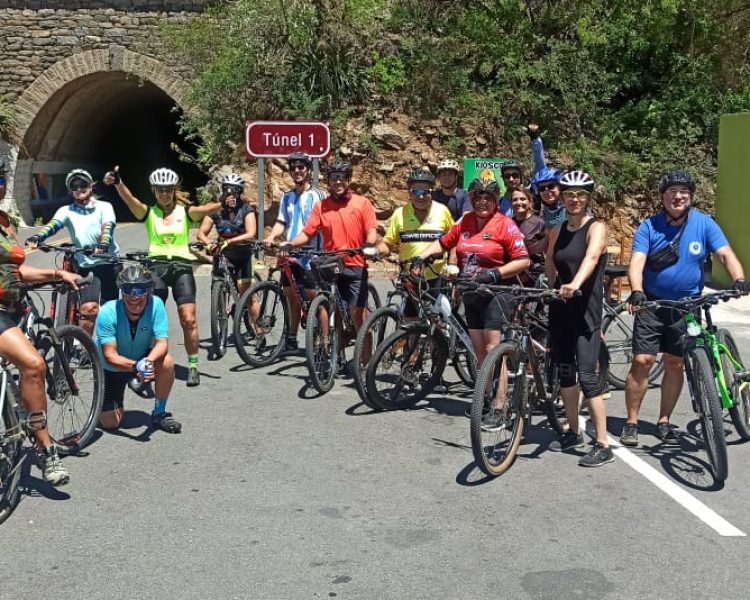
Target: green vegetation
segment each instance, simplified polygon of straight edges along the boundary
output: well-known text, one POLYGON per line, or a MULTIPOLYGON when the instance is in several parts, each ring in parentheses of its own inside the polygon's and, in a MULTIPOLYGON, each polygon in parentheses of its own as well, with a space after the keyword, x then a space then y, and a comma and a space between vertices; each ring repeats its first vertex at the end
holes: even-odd
POLYGON ((0 97, 0 138, 9 139, 12 130, 15 117, 15 112, 11 103, 7 101, 4 97, 0 97))
POLYGON ((546 129, 545 142, 566 162, 592 170, 612 197, 652 187, 657 173, 677 165, 693 169, 707 190, 714 175, 719 116, 723 113, 750 109, 750 5, 743 0, 704 2, 697 0, 463 0, 239 0, 222 4, 190 22, 165 28, 165 39, 177 62, 191 67, 197 75, 191 94, 193 109, 183 121, 186 132, 202 134, 202 160, 208 164, 229 154, 228 140, 237 141, 245 117, 330 119, 341 124, 341 110, 352 116, 377 107, 398 108, 418 118, 442 118, 447 124, 442 140, 455 152, 465 145, 457 131, 458 124, 477 128, 488 138, 490 155, 517 143, 519 127, 533 119, 546 129))

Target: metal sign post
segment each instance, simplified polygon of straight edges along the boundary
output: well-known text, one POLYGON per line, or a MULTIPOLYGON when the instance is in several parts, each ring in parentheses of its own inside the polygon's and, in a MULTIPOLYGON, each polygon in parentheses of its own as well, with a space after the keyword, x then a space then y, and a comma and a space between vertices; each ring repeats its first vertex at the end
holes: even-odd
MULTIPOLYGON (((265 158, 258 158, 257 162, 258 168, 257 184, 258 190, 258 232, 257 236, 259 240, 265 238, 264 222, 265 204, 265 158)), ((262 258, 262 250, 260 255, 262 258)))
POLYGON ((314 158, 312 162, 313 164, 312 185, 315 189, 319 187, 319 158, 314 158))

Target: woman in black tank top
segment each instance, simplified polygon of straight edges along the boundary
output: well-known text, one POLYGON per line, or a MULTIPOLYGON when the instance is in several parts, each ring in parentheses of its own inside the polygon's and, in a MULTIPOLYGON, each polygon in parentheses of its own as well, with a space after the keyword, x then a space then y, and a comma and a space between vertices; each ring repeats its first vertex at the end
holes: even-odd
POLYGON ((559 290, 565 302, 553 303, 550 307, 549 323, 552 352, 557 363, 562 397, 570 429, 561 438, 550 445, 551 451, 561 451, 583 446, 583 437, 579 431, 578 416, 578 403, 580 390, 588 401, 591 419, 596 430, 596 441, 591 451, 578 462, 583 466, 599 466, 613 460, 612 451, 608 448, 602 380, 597 373, 598 357, 601 344, 601 327, 603 307, 603 278, 606 261, 606 228, 604 223, 586 214, 594 184, 590 176, 580 171, 565 173, 561 180, 562 196, 568 219, 551 232, 546 262, 547 275, 559 290))

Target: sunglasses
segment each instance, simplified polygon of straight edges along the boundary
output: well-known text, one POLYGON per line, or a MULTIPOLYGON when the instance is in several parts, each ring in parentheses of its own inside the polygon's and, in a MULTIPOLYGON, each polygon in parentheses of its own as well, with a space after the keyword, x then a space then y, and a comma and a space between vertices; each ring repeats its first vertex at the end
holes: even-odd
POLYGON ((123 286, 121 289, 123 295, 133 296, 138 297, 142 297, 148 294, 150 290, 150 286, 123 286))
POLYGON ((172 186, 153 186, 153 190, 157 193, 173 193, 176 187, 172 186))
POLYGON ((84 191, 88 189, 92 185, 88 183, 83 181, 72 181, 68 188, 70 192, 84 191))
POLYGON ((290 165, 290 171, 295 171, 299 170, 300 171, 309 169, 308 168, 308 166, 304 163, 297 163, 290 165))
POLYGON ((491 204, 496 201, 493 196, 485 194, 481 195, 473 195, 472 202, 474 204, 478 204, 482 203, 487 204, 491 204))
POLYGON ((431 195, 431 190, 422 188, 418 189, 416 189, 410 190, 410 194, 415 197, 417 198, 421 198, 426 196, 431 195))
POLYGON ((541 184, 537 186, 537 188, 540 193, 548 191, 552 191, 557 187, 557 183, 552 183, 550 184, 541 184))
POLYGON ((521 179, 521 175, 520 172, 514 171, 507 171, 502 174, 503 179, 521 179))
POLYGON ((348 181, 348 177, 346 174, 342 173, 333 173, 328 175, 328 181, 333 182, 341 182, 348 181))
POLYGON ((562 192, 562 197, 566 200, 580 199, 584 200, 588 200, 590 198, 590 194, 587 190, 569 191, 567 190, 562 192))
POLYGON ((235 196, 239 196, 242 192, 243 191, 241 187, 237 186, 224 186, 222 189, 224 193, 230 193, 234 195, 235 196))

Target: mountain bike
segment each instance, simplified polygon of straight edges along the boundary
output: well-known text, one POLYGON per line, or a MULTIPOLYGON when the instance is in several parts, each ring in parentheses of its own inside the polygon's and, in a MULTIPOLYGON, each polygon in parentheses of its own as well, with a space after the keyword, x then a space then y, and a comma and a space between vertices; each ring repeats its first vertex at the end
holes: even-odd
MULTIPOLYGON (((313 387, 321 393, 326 393, 333 387, 337 372, 344 368, 345 360, 345 348, 355 340, 357 333, 347 305, 342 297, 337 285, 337 280, 344 270, 343 257, 363 254, 361 249, 343 249, 330 252, 316 252, 310 263, 312 276, 317 286, 317 292, 309 307, 306 329, 306 353, 308 370, 313 387)), ((373 284, 368 282, 368 292, 367 311, 374 311, 381 306, 380 297, 373 284)))
POLYGON ((732 422, 741 439, 750 440, 750 371, 743 365, 736 342, 728 330, 717 328, 713 323, 709 308, 721 302, 736 298, 743 294, 732 290, 727 290, 696 297, 687 297, 676 301, 658 300, 645 302, 639 309, 646 310, 662 307, 671 309, 682 314, 687 330, 683 338, 685 342, 685 367, 692 406, 701 423, 701 431, 713 476, 718 481, 724 481, 728 475, 728 462, 723 412, 728 411, 732 422), (701 314, 706 324, 701 323, 701 314))

